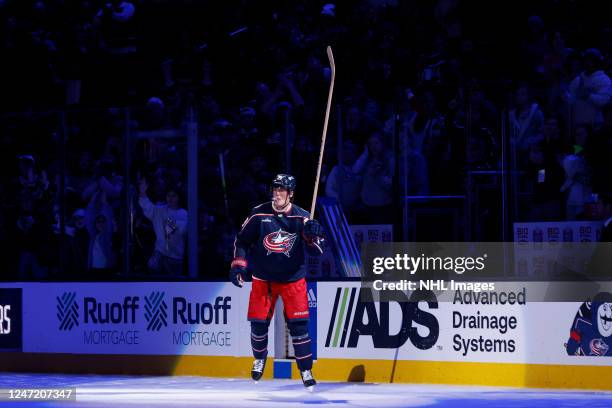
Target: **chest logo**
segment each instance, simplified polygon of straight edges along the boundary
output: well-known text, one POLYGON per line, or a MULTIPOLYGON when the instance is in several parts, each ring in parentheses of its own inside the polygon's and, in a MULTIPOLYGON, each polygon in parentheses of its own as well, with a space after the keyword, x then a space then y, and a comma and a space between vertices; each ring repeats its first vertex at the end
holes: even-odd
POLYGON ((297 233, 289 233, 280 229, 277 231, 269 234, 265 236, 263 240, 263 244, 267 251, 267 255, 274 253, 280 253, 284 254, 288 257, 291 257, 290 252, 295 242, 297 237, 297 233))

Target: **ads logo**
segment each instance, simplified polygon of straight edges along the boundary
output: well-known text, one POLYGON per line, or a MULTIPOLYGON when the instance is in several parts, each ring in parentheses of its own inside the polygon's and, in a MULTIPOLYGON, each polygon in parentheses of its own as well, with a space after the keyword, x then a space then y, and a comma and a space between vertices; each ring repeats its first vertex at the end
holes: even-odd
POLYGON ((71 330, 73 327, 78 326, 78 305, 76 299, 76 292, 66 292, 60 296, 56 297, 57 301, 57 316, 59 323, 59 330, 71 330))
POLYGON ((612 356, 612 350, 610 350, 612 343, 612 294, 608 292, 601 292, 595 296, 592 302, 588 301, 583 303, 580 307, 574 318, 570 332, 570 337, 565 345, 568 355, 593 356, 612 356))
POLYGON ((424 310, 419 309, 419 302, 426 302, 430 309, 438 309, 437 299, 432 291, 414 291, 410 297, 396 303, 401 307, 401 314, 389 314, 389 302, 378 302, 380 311, 376 310, 375 303, 371 300, 372 294, 370 289, 362 288, 338 288, 336 294, 326 340, 325 347, 340 347, 357 348, 360 336, 371 336, 375 348, 399 348, 409 339, 414 346, 422 350, 430 349, 437 341, 439 334, 439 323, 434 315, 424 310), (390 333, 390 319, 400 319, 400 330, 395 334, 390 333), (428 331, 427 336, 421 336, 413 323, 426 327, 428 331))
POLYGON ((168 326, 167 319, 168 314, 167 311, 167 305, 164 299, 165 292, 152 292, 149 296, 145 296, 145 318, 148 323, 147 326, 147 331, 159 331, 162 326, 167 327, 168 326))

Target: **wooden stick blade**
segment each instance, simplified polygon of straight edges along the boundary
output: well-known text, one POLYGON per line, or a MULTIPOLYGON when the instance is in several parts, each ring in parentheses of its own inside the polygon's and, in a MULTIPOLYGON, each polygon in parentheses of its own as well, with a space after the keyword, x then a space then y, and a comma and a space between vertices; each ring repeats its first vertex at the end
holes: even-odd
POLYGON ((332 71, 335 71, 335 63, 332 48, 329 46, 327 46, 327 49, 326 49, 329 62, 332 71))

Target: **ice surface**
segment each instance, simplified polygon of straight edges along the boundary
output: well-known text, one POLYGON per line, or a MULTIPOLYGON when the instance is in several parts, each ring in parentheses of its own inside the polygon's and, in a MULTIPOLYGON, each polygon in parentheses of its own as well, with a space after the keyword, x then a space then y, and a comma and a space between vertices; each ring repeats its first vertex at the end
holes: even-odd
POLYGON ((0 388, 24 388, 77 387, 77 402, 41 402, 36 404, 19 402, 0 402, 0 407, 105 407, 218 407, 307 407, 319 405, 329 407, 430 407, 480 408, 507 407, 517 408, 568 407, 612 408, 612 393, 579 391, 522 389, 510 388, 449 386, 408 384, 388 384, 320 382, 312 393, 307 391, 299 380, 263 380, 256 384, 247 379, 226 379, 190 376, 161 377, 141 376, 116 376, 0 373, 0 388))

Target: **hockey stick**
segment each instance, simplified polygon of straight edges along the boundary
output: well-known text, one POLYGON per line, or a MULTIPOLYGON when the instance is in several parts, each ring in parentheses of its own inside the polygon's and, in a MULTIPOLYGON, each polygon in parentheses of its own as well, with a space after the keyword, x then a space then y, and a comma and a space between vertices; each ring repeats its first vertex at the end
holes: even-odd
POLYGON ((335 79, 335 64, 332 50, 329 45, 326 50, 331 70, 331 78, 327 103, 322 136, 320 151, 318 160, 316 177, 315 181, 312 201, 310 215, 310 219, 314 219, 319 182, 321 169, 324 153, 325 144, 328 126, 335 79))

